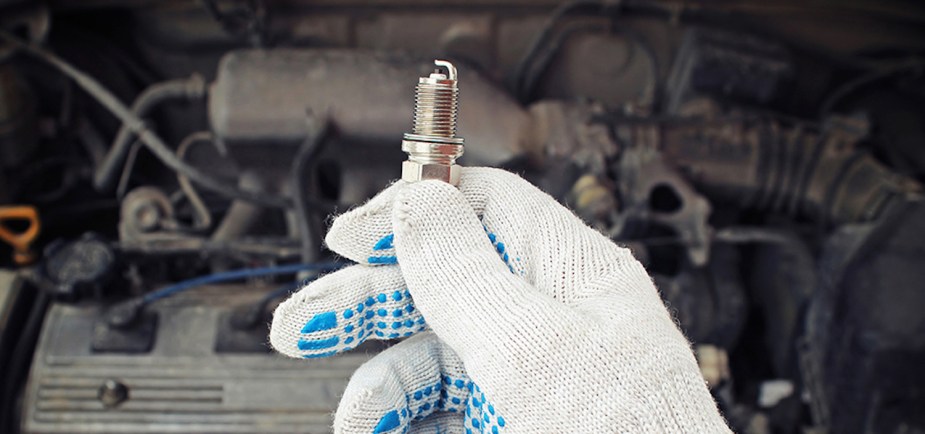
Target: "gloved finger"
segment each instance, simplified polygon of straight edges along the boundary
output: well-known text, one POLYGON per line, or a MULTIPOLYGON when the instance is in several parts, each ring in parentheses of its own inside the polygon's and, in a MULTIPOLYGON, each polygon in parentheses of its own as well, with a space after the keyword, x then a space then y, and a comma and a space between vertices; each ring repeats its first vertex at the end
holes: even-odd
MULTIPOLYGON (((591 280, 602 274, 617 272, 628 264, 636 261, 628 250, 617 247, 607 238, 587 226, 570 211, 548 195, 517 175, 502 170, 490 168, 463 168, 458 188, 468 204, 480 218, 484 230, 498 255, 510 271, 521 276, 559 300, 567 302, 591 280), (562 256, 565 251, 569 253, 568 257, 562 256)), ((335 220, 326 237, 328 247, 343 256, 362 263, 395 262, 393 226, 390 218, 393 203, 399 192, 411 184, 399 181, 362 206, 346 213, 335 220)), ((422 196, 419 200, 433 200, 422 196)))
MULTIPOLYGON (((569 324, 569 329, 586 321, 563 303, 558 302, 509 270, 484 231, 481 222, 460 192, 451 185, 437 181, 422 181, 407 186, 397 195, 394 211, 395 247, 405 280, 418 308, 427 319, 428 325, 468 363, 509 363, 517 365, 517 360, 506 358, 511 354, 530 354, 542 350, 536 345, 548 345, 548 336, 564 336, 562 324, 569 324), (484 353, 486 345, 504 349, 491 361, 477 361, 475 355, 484 353), (507 351, 519 347, 523 352, 507 351)), ((517 366, 507 366, 514 371, 517 366)))
POLYGON ((416 308, 407 289, 401 272, 397 266, 375 267, 355 265, 317 279, 282 303, 275 309, 270 332, 270 343, 277 351, 292 357, 314 358, 329 356, 352 349, 369 339, 391 339, 408 336, 426 329, 425 321, 416 308))
POLYGON ((458 356, 431 332, 416 335, 384 351, 357 369, 346 388, 335 415, 334 426, 335 433, 402 433, 414 421, 424 420, 436 412, 460 413, 464 411, 466 399, 469 393, 469 379, 458 356))
POLYGON ((397 181, 364 204, 337 217, 328 232, 325 241, 328 248, 338 254, 358 263, 371 265, 392 264, 397 263, 392 242, 392 234, 391 211, 395 196, 406 183, 402 181, 397 181))
POLYGON ((472 432, 477 432, 497 434, 506 426, 506 422, 504 418, 491 402, 489 402, 480 387, 473 382, 469 385, 470 395, 467 401, 465 415, 463 422, 465 428, 472 432))
POLYGON ((438 412, 427 417, 420 421, 416 421, 412 422, 409 432, 411 434, 465 434, 465 428, 463 422, 463 417, 457 413, 442 412, 438 412))
MULTIPOLYGON (((572 212, 549 195, 516 174, 493 168, 470 168, 462 172, 459 190, 480 219, 498 255, 512 272, 521 276, 536 287, 561 302, 571 303, 581 297, 590 282, 605 274, 621 274, 626 265, 637 262, 628 249, 618 247, 610 239, 588 226, 572 212)), ((414 200, 426 200, 423 196, 414 200)))

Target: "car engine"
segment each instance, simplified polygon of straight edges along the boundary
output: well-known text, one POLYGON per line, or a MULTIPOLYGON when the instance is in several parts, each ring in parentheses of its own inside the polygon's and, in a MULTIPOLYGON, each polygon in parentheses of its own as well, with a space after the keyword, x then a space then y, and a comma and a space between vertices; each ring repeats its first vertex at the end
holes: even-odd
POLYGON ((0 433, 247 433, 330 432, 331 415, 353 370, 394 341, 365 344, 349 354, 318 360, 294 360, 273 353, 267 343, 273 306, 313 277, 343 265, 322 243, 331 216, 362 203, 401 176, 401 134, 411 130, 416 79, 433 70, 433 59, 450 59, 460 72, 458 130, 466 142, 462 165, 500 167, 523 175, 642 261, 692 346, 710 390, 733 431, 745 433, 925 433, 925 202, 925 5, 908 1, 795 2, 640 0, 376 0, 372 1, 146 0, 0 1, 0 433))

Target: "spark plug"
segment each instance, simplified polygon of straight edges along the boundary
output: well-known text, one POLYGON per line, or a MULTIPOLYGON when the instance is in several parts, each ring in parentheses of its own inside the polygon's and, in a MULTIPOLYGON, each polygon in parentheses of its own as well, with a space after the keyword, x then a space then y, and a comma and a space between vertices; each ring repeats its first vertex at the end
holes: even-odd
POLYGON ((458 101, 457 71, 452 63, 442 60, 435 60, 435 64, 446 69, 446 75, 437 69, 427 77, 421 77, 416 87, 413 132, 404 134, 402 150, 408 154, 408 159, 402 163, 402 179, 409 182, 431 179, 435 179, 457 185, 460 177, 460 166, 454 163, 464 152, 464 139, 456 136, 458 101))

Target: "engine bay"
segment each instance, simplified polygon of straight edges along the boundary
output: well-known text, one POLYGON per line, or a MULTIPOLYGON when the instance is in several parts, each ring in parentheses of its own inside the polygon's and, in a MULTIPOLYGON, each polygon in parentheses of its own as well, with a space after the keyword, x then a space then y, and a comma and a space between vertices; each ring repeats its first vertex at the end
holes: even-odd
POLYGON ((0 355, 0 433, 185 432, 330 432, 331 414, 353 370, 391 342, 365 344, 349 354, 312 362, 273 354, 266 338, 273 307, 309 279, 344 265, 322 243, 332 216, 364 202, 401 176, 401 137, 411 129, 416 79, 433 70, 433 58, 451 59, 459 70, 459 134, 467 139, 462 165, 500 167, 522 175, 615 242, 628 247, 645 266, 693 348, 705 379, 733 431, 747 433, 925 433, 925 290, 925 205, 921 197, 925 175, 925 7, 914 2, 703 2, 648 0, 323 1, 202 0, 48 1, 0 0, 0 355))

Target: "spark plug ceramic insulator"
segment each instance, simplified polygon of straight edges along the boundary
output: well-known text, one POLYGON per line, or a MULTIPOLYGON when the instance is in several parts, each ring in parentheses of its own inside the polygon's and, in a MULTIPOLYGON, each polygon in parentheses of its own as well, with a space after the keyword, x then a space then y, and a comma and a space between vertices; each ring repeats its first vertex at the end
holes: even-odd
POLYGON ((446 74, 436 70, 427 77, 421 77, 416 87, 413 132, 404 134, 402 148, 408 155, 408 159, 402 164, 402 179, 411 182, 429 179, 438 179, 456 186, 459 182, 460 168, 455 162, 464 152, 464 139, 456 136, 458 101, 457 71, 452 63, 442 60, 435 60, 435 64, 446 69, 446 74))

